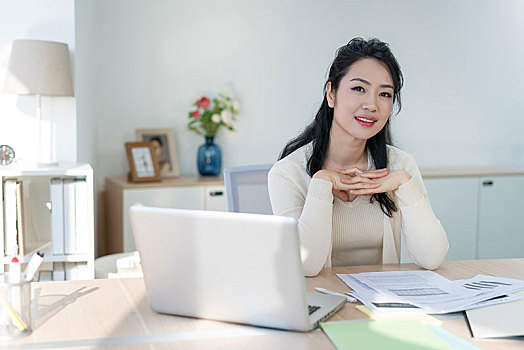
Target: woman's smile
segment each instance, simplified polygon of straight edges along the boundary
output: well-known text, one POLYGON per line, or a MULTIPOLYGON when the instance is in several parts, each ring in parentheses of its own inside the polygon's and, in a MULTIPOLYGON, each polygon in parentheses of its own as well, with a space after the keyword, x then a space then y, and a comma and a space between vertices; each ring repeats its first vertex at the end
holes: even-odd
POLYGON ((356 116, 354 117, 358 124, 359 124, 365 127, 371 127, 376 123, 378 119, 376 118, 365 115, 361 116, 356 116))

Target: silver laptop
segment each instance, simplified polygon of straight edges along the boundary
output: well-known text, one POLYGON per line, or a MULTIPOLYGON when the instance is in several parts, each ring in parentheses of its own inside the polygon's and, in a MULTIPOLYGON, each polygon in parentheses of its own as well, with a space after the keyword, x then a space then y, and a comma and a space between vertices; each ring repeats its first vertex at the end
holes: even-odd
POLYGON ((307 331, 316 327, 319 322, 329 317, 345 304, 346 298, 316 293, 306 293, 298 242, 297 223, 293 218, 266 215, 132 206, 129 211, 135 242, 140 255, 147 293, 153 310, 162 313, 233 322, 266 327, 300 331, 307 331))

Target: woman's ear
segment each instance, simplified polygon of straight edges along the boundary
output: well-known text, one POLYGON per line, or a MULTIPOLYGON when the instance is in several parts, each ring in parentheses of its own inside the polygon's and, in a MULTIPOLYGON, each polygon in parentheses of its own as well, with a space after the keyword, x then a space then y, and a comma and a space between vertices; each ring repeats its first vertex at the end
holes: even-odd
POLYGON ((328 104, 328 105, 330 108, 334 108, 335 106, 335 93, 332 89, 332 86, 330 80, 326 85, 326 96, 328 104))

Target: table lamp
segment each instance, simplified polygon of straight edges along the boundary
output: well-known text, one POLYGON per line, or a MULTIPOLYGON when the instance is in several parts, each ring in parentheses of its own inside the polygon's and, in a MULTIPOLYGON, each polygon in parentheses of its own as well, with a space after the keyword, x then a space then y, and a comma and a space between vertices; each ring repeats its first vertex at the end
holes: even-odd
POLYGON ((63 43, 48 41, 22 39, 13 41, 3 91, 20 95, 36 95, 37 99, 38 137, 39 166, 47 166, 58 165, 55 159, 54 140, 54 132, 50 134, 50 153, 49 158, 43 158, 42 145, 41 96, 74 96, 74 92, 72 78, 68 45, 63 43))

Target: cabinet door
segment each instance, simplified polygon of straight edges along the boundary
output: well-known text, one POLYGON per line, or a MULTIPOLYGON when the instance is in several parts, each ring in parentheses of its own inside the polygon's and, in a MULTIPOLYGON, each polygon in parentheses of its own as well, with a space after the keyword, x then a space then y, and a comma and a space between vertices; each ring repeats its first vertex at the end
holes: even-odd
MULTIPOLYGON (((459 259, 476 259, 477 227, 478 177, 444 177, 442 178, 429 178, 424 180, 430 202, 436 217, 440 220, 442 225, 446 231, 450 247, 446 259, 452 260, 459 259)), ((409 262, 410 260, 405 249, 404 244, 402 244, 402 254, 401 258, 402 262, 409 262)))
POLYGON ((479 231, 478 254, 478 259, 493 258, 520 258, 524 257, 524 226, 521 219, 522 219, 524 212, 522 201, 524 197, 524 176, 495 176, 482 178, 480 182, 479 231))
POLYGON ((225 186, 205 186, 205 206, 206 210, 217 211, 227 211, 226 197, 225 190, 225 186))
POLYGON ((135 204, 141 204, 147 206, 187 209, 198 209, 205 210, 204 195, 204 186, 180 186, 182 187, 158 188, 136 189, 128 189, 124 190, 123 197, 123 252, 130 252, 136 250, 129 217, 128 211, 131 206, 135 204))

